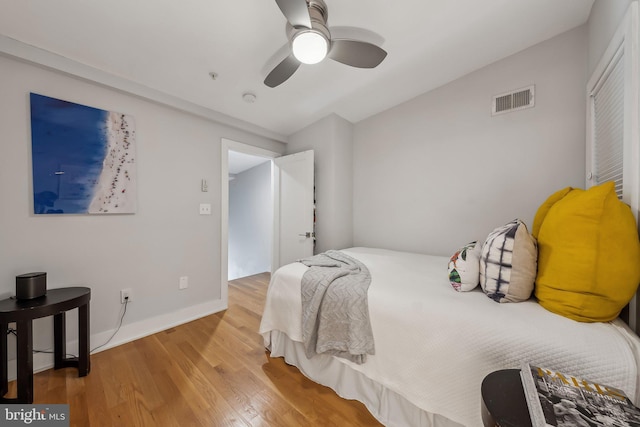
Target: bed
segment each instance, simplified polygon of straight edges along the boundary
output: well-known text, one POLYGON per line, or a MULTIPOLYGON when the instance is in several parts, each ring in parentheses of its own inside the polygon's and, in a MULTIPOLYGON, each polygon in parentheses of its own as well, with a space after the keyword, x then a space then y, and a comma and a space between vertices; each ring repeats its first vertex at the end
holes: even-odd
MULTIPOLYGON (((309 267, 299 262, 282 266, 272 275, 260 328, 265 345, 273 357, 282 357, 315 382, 331 387, 343 398, 361 400, 376 419, 386 426, 482 426, 480 386, 485 376, 496 370, 520 367, 523 362, 550 368, 623 390, 637 406, 640 401, 640 339, 617 315, 634 293, 640 281, 640 247, 635 220, 627 207, 618 200, 612 184, 583 191, 567 188, 554 193, 538 210, 531 235, 520 219, 494 230, 481 245, 480 270, 483 263, 493 268, 491 256, 494 243, 503 251, 496 256, 502 260, 508 251, 508 265, 519 272, 510 274, 510 286, 494 293, 483 281, 483 272, 472 277, 470 287, 463 293, 447 272, 452 261, 463 253, 447 257, 362 247, 339 251, 365 265, 371 279, 366 296, 375 351, 361 364, 324 353, 307 358, 303 335, 302 280, 309 267), (523 293, 515 286, 528 274, 531 288, 523 293), (528 254, 533 264, 528 266, 524 254, 528 254), (587 291, 575 292, 580 286, 587 286, 587 291), (554 282, 566 288, 554 289, 554 282), (506 245, 507 237, 512 239, 511 246, 506 245), (501 242, 495 233, 506 237, 501 242), (535 281, 535 298, 531 296, 535 281)), ((474 265, 470 254, 465 252, 467 264, 474 265)), ((484 276, 493 273, 487 266, 484 276)))
POLYGON ((273 273, 259 330, 272 357, 282 357, 312 380, 332 388, 342 397, 362 401, 375 418, 387 426, 482 426, 480 386, 485 375, 496 370, 520 367, 522 361, 549 367, 622 389, 637 403, 640 396, 640 338, 620 319, 608 322, 582 323, 553 313, 540 306, 534 298, 515 304, 497 304, 479 288, 469 292, 456 292, 450 284, 446 272, 450 258, 372 248, 356 247, 341 251, 363 263, 370 271, 371 281, 368 291, 369 312, 376 353, 368 357, 365 363, 357 364, 339 357, 322 354, 307 359, 302 343, 300 282, 308 267, 299 262, 285 265, 273 273))

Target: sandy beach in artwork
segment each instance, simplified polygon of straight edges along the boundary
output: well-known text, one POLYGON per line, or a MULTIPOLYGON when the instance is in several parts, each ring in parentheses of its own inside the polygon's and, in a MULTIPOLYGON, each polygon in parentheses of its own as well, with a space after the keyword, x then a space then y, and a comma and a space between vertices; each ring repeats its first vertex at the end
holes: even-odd
POLYGON ((102 168, 88 212, 92 214, 103 213, 134 213, 136 209, 136 188, 135 129, 135 125, 132 116, 113 112, 109 112, 106 125, 107 139, 107 149, 102 168))

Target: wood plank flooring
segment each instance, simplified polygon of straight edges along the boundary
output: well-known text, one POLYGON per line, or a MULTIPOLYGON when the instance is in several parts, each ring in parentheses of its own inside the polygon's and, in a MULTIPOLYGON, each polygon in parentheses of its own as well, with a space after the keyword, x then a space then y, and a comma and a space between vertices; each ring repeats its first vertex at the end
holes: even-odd
MULTIPOLYGON (((380 426, 361 403, 340 398, 330 389, 316 384, 302 375, 297 368, 285 364, 281 358, 269 358, 258 330, 270 275, 265 273, 230 282, 228 310, 92 355, 92 370, 88 376, 78 379, 76 369, 49 370, 34 375, 34 403, 70 403, 70 425, 81 427, 106 426, 200 426, 204 427, 237 426, 380 426)), ((8 395, 15 395, 15 382, 11 382, 8 395)))

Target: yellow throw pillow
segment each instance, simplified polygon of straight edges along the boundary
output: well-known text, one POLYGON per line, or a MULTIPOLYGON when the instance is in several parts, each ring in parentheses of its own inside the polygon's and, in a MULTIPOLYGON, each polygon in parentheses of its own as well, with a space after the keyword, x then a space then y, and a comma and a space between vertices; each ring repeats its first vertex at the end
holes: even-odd
POLYGON ((563 189, 549 198, 557 197, 556 203, 542 204, 535 218, 542 217, 538 230, 538 269, 535 292, 540 304, 548 310, 578 321, 589 322, 601 322, 614 320, 635 293, 640 282, 640 243, 634 217, 629 207, 617 198, 613 182, 607 182, 587 190, 571 189, 562 196, 563 189))
POLYGON ((573 190, 571 187, 566 187, 565 189, 559 190, 547 198, 547 199, 538 209, 534 218, 532 229, 532 236, 537 239, 542 224, 550 208, 558 201, 566 196, 569 192, 573 190))

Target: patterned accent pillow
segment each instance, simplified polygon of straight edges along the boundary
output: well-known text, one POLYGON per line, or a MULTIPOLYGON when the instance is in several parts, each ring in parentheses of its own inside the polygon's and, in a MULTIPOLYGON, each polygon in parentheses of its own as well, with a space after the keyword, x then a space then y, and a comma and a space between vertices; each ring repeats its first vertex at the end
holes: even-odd
POLYGON ((517 219, 498 228, 489 234, 483 245, 480 260, 480 284, 485 293, 496 302, 518 302, 528 300, 533 292, 537 266, 537 246, 536 241, 529 233, 525 224, 521 220, 517 219))
POLYGON ((455 290, 459 292, 466 292, 475 289, 479 283, 479 261, 481 245, 474 241, 466 245, 457 251, 451 258, 448 264, 449 281, 455 290))

